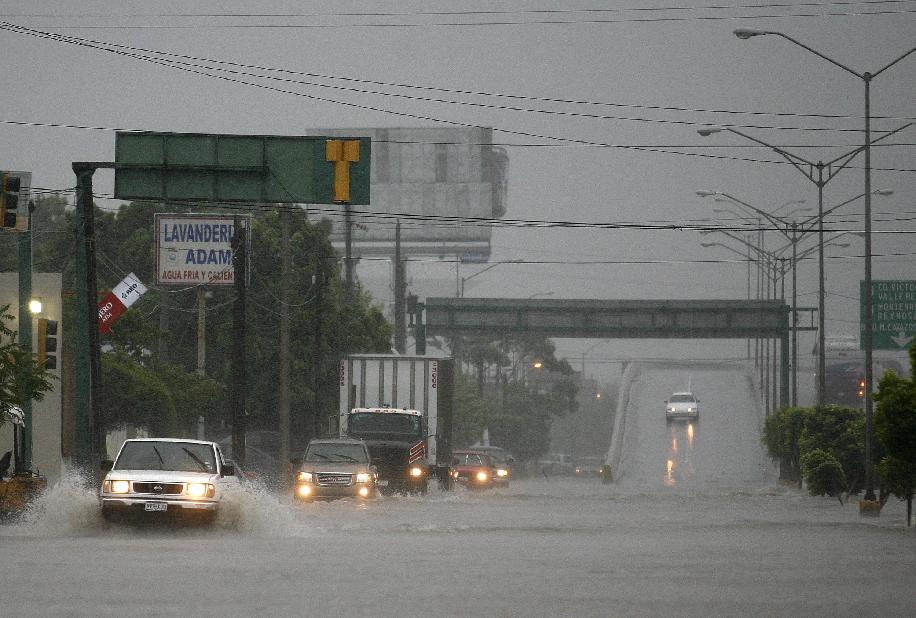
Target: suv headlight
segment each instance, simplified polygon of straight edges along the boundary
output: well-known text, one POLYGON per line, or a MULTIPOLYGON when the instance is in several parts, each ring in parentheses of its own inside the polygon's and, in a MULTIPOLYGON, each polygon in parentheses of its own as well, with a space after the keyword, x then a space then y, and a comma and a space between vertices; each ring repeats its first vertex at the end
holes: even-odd
POLYGON ((418 466, 414 466, 410 468, 409 472, 410 476, 414 477, 418 477, 422 476, 424 472, 423 468, 422 468, 418 466))
MULTIPOLYGON (((504 469, 497 469, 495 474, 499 477, 504 477, 508 476, 508 470, 504 469)), ((579 473, 581 469, 577 468, 575 472, 579 473)))
POLYGON ((477 480, 483 482, 487 481, 488 480, 488 476, 486 472, 482 471, 481 471, 476 474, 476 476, 477 480))
POLYGON ((311 472, 306 472, 300 471, 297 475, 297 481, 302 482, 312 482, 313 478, 311 472))
POLYGON ((356 483, 366 483, 370 482, 372 475, 368 473, 357 473, 356 478, 356 483))

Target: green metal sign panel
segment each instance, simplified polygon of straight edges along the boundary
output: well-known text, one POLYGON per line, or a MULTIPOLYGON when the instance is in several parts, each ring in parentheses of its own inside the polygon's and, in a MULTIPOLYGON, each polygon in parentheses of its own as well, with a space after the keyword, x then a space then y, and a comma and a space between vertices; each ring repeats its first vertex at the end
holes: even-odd
MULTIPOLYGON (((902 350, 911 348, 916 337, 916 280, 872 280, 873 349, 902 350)), ((860 281, 860 330, 864 332, 864 314, 865 282, 860 281)), ((863 338, 859 337, 861 347, 863 338)))
POLYGON ((326 143, 330 140, 359 140, 359 160, 349 164, 351 204, 369 205, 371 142, 367 137, 353 138, 310 136, 275 136, 138 132, 118 132, 116 136, 115 163, 115 197, 119 199, 170 201, 256 202, 333 204, 335 162, 327 160, 326 143))

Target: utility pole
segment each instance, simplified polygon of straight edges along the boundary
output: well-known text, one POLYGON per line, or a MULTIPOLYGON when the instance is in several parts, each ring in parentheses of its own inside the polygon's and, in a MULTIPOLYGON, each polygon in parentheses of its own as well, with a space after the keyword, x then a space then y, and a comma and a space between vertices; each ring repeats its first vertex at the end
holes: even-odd
MULTIPOLYGON (((32 353, 32 317, 29 306, 32 293, 32 214, 34 208, 34 203, 30 201, 28 205, 28 222, 27 229, 19 233, 18 240, 19 282, 18 296, 19 302, 18 320, 19 332, 19 345, 27 352, 32 353)), ((24 425, 22 434, 21 459, 17 451, 15 472, 20 473, 31 470, 32 454, 32 399, 26 399, 21 406, 24 417, 24 425)))
POLYGON ((323 265, 320 254, 320 249, 316 249, 314 284, 316 288, 314 329, 313 334, 314 359, 313 372, 313 398, 314 404, 312 437, 318 437, 320 430, 320 421, 321 399, 320 395, 323 358, 322 324, 324 280, 323 265))
POLYGON ((287 207, 281 207, 279 214, 281 234, 280 311, 279 356, 279 403, 278 407, 280 442, 280 462, 284 467, 290 459, 290 397, 289 368, 290 354, 289 279, 291 267, 290 248, 289 212, 287 207))
POLYGON ((353 269, 352 246, 352 220, 351 207, 349 203, 344 203, 345 215, 345 299, 349 304, 353 299, 353 269))
POLYGON ((159 324, 157 336, 157 356, 160 363, 165 364, 169 362, 168 347, 168 341, 167 337, 168 333, 169 313, 169 293, 165 287, 160 288, 159 309, 159 324))
POLYGON ((78 236, 76 286, 77 304, 76 397, 76 458, 82 465, 89 466, 94 476, 98 474, 100 460, 105 448, 104 422, 100 405, 101 395, 101 365, 100 361, 95 246, 93 193, 92 181, 95 170, 101 168, 112 168, 115 164, 100 162, 73 162, 72 168, 77 177, 76 200, 77 232, 78 236))
POLYGON ((406 341, 405 278, 404 265, 401 253, 401 227, 399 218, 396 223, 395 253, 394 268, 394 346, 398 353, 404 354, 406 349, 406 341))
POLYGON ((197 374, 203 377, 206 373, 206 292, 204 286, 199 286, 196 291, 197 299, 197 374))
POLYGON ((245 442, 246 422, 247 375, 246 362, 246 266, 247 230, 244 226, 244 219, 237 214, 234 218, 234 234, 232 240, 235 298, 233 312, 230 400, 230 411, 232 427, 232 446, 233 458, 240 466, 244 466, 246 458, 246 446, 245 442))

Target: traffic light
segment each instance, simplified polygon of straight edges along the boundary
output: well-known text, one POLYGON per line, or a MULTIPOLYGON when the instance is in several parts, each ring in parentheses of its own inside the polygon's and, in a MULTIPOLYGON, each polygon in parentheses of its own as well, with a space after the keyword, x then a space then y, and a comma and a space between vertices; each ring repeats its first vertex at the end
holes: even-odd
POLYGON ((58 325, 58 321, 42 318, 37 319, 37 336, 38 344, 37 357, 39 365, 46 369, 57 369, 57 345, 58 325))
POLYGON ((865 378, 860 378, 857 385, 857 395, 860 399, 865 397, 866 382, 865 378))
POLYGON ((0 227, 10 229, 26 230, 28 218, 23 209, 19 209, 19 194, 21 186, 21 178, 5 172, 3 172, 0 181, 0 227))

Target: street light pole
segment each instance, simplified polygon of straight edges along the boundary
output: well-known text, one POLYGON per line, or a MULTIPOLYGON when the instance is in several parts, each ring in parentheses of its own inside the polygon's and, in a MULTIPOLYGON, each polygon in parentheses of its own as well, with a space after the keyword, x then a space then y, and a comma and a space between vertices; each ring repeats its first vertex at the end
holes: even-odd
POLYGON ((464 296, 464 286, 467 281, 492 269, 500 265, 510 263, 518 263, 520 260, 508 260, 496 262, 477 272, 472 274, 467 277, 459 277, 456 264, 456 279, 458 279, 457 292, 458 290, 458 297, 463 298, 464 296))
POLYGON ((865 500, 874 502, 876 498, 874 490, 874 469, 872 457, 873 425, 873 329, 872 269, 871 216, 871 148, 870 125, 871 116, 870 101, 870 86, 872 79, 916 51, 916 46, 907 51, 874 73, 866 72, 860 73, 816 50, 785 34, 777 31, 765 31, 749 29, 737 29, 733 32, 738 38, 744 40, 757 36, 772 34, 783 38, 827 61, 862 80, 864 84, 864 114, 865 136, 864 148, 865 168, 864 180, 865 196, 864 214, 865 218, 864 321, 863 343, 865 355, 865 372, 866 386, 864 390, 865 420, 865 500))
MULTIPOLYGON (((730 127, 715 128, 709 127, 697 131, 699 135, 706 137, 722 131, 727 131, 769 148, 778 154, 799 171, 806 178, 818 187, 819 214, 817 220, 819 229, 823 230, 823 218, 828 212, 823 212, 823 190, 827 183, 841 171, 846 168, 859 153, 865 150, 865 146, 858 147, 827 162, 819 161, 814 163, 796 154, 730 127), (815 180, 815 169, 818 175, 815 180), (826 169, 827 174, 825 179, 824 173, 826 169)), ((818 352, 818 395, 817 404, 822 406, 825 401, 826 393, 825 379, 826 363, 824 346, 825 332, 825 309, 824 268, 823 251, 819 259, 819 276, 818 311, 819 317, 818 352)), ((869 152, 871 144, 882 140, 912 125, 908 123, 900 127, 868 142, 869 152)), ((734 32, 740 38, 748 38, 755 35, 743 30, 744 35, 734 32)), ((870 153, 867 167, 870 171, 870 153)), ((870 202, 867 209, 870 214, 870 202)), ((822 230, 819 236, 823 236, 822 230)))

